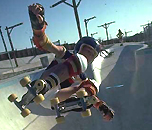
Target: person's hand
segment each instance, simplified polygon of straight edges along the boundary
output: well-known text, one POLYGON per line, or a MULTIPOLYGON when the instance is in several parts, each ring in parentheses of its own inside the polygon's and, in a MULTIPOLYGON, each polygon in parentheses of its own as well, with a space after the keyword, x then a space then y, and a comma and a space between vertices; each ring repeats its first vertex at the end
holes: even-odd
POLYGON ((109 110, 111 111, 107 112, 106 116, 104 113, 103 118, 105 121, 110 121, 112 118, 113 120, 114 112, 113 110, 109 110))
POLYGON ((99 106, 99 111, 102 112, 103 116, 103 119, 107 121, 110 121, 114 116, 114 111, 110 108, 108 106, 105 102, 102 102, 102 105, 99 106))
POLYGON ((44 12, 44 8, 41 4, 35 3, 37 4, 33 4, 29 6, 28 7, 29 13, 31 24, 33 29, 37 30, 41 30, 44 26, 44 24, 48 25, 47 24, 45 21, 44 12))
POLYGON ((39 22, 40 23, 42 23, 44 19, 43 18, 41 15, 42 14, 43 16, 42 11, 43 13, 43 7, 39 4, 34 4, 29 6, 28 7, 29 11, 30 11, 35 15, 39 22))

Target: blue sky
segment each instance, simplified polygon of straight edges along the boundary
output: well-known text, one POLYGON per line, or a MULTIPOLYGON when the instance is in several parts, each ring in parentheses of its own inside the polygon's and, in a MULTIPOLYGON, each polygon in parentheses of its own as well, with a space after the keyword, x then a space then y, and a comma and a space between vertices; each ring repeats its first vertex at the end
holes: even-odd
MULTIPOLYGON (((53 8, 48 7, 59 1, 60 0, 0 0, 0 26, 2 26, 2 29, 8 50, 11 50, 5 28, 7 26, 9 27, 18 23, 23 22, 24 24, 14 28, 11 34, 11 36, 15 49, 23 49, 31 47, 30 39, 32 36, 32 32, 28 14, 27 6, 33 3, 40 3, 44 6, 45 10, 45 14, 46 20, 49 25, 47 28, 46 32, 52 42, 53 41, 60 40, 63 44, 65 40, 69 43, 76 42, 79 38, 73 8, 63 3, 53 8)), ((147 1, 143 0, 126 0, 128 1, 117 0, 111 1, 113 0, 82 0, 78 8, 78 12, 81 26, 82 34, 84 37, 86 35, 84 23, 84 18, 89 18, 96 15, 95 19, 89 21, 88 25, 89 35, 94 32, 98 32, 98 34, 94 35, 94 38, 98 38, 101 37, 101 39, 106 40, 106 34, 104 28, 98 28, 97 26, 113 21, 116 23, 110 25, 108 29, 110 39, 111 38, 115 38, 119 28, 123 31, 133 31, 127 35, 133 35, 142 31, 144 29, 140 26, 152 21, 151 9, 152 7, 152 1, 148 0, 147 1)), ((6 51, 5 50, 0 36, 0 52, 6 51)), ((72 0, 67 0, 67 2, 72 4, 72 0)), ((76 0, 77 3, 80 0, 76 0)))

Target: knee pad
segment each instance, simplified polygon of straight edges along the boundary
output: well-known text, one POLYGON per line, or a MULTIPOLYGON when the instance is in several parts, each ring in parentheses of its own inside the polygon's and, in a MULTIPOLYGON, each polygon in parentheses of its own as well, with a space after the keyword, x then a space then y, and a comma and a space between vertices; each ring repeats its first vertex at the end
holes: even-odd
POLYGON ((77 55, 73 55, 68 58, 64 63, 69 69, 69 73, 70 77, 81 74, 83 72, 87 69, 88 65, 87 60, 84 56, 80 54, 75 54, 77 55))
POLYGON ((69 75, 70 77, 81 74, 81 65, 79 59, 78 60, 77 56, 73 55, 71 57, 66 60, 63 64, 67 66, 69 71, 69 75))

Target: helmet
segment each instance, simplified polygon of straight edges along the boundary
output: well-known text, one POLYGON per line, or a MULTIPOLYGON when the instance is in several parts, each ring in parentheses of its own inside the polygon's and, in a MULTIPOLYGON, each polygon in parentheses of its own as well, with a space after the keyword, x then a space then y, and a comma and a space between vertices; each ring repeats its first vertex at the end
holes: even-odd
POLYGON ((90 46, 94 48, 97 53, 98 54, 100 50, 99 43, 98 45, 94 38, 86 36, 84 37, 82 37, 76 44, 74 49, 74 53, 78 53, 80 49, 80 47, 84 44, 90 45, 90 46))

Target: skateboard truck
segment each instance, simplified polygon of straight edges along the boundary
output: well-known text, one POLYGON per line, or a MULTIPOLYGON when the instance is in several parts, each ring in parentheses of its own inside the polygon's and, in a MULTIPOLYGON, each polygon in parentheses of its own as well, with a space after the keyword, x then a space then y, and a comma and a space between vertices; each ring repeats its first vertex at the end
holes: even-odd
POLYGON ((53 98, 51 101, 51 108, 55 108, 54 109, 56 112, 57 118, 56 116, 56 121, 58 124, 66 122, 65 121, 65 117, 61 115, 61 113, 65 113, 70 111, 70 110, 74 109, 78 106, 80 108, 82 108, 81 116, 84 117, 92 116, 91 115, 91 110, 89 109, 87 109, 87 105, 88 103, 95 104, 97 102, 95 98, 93 97, 95 96, 86 97, 84 96, 87 96, 87 92, 84 89, 80 89, 77 93, 76 91, 77 99, 78 100, 67 102, 64 101, 60 103, 58 98, 53 98))
POLYGON ((26 87, 27 88, 29 93, 25 94, 25 98, 24 96, 20 102, 17 101, 17 97, 18 98, 16 94, 11 94, 8 98, 8 99, 10 102, 14 102, 14 103, 21 111, 21 115, 24 117, 28 116, 31 112, 30 110, 25 107, 33 100, 36 104, 39 104, 45 99, 43 95, 42 94, 38 94, 44 87, 45 86, 45 82, 42 80, 37 80, 32 88, 31 83, 31 79, 30 81, 29 77, 24 77, 24 78, 20 80, 20 85, 21 83, 22 87, 26 87), (25 103, 25 104, 24 106, 21 102, 25 103))
POLYGON ((24 117, 28 116, 31 112, 29 109, 25 108, 23 108, 23 106, 17 101, 17 97, 18 98, 16 94, 11 94, 8 98, 8 99, 10 102, 14 102, 14 103, 21 111, 21 115, 24 117))

